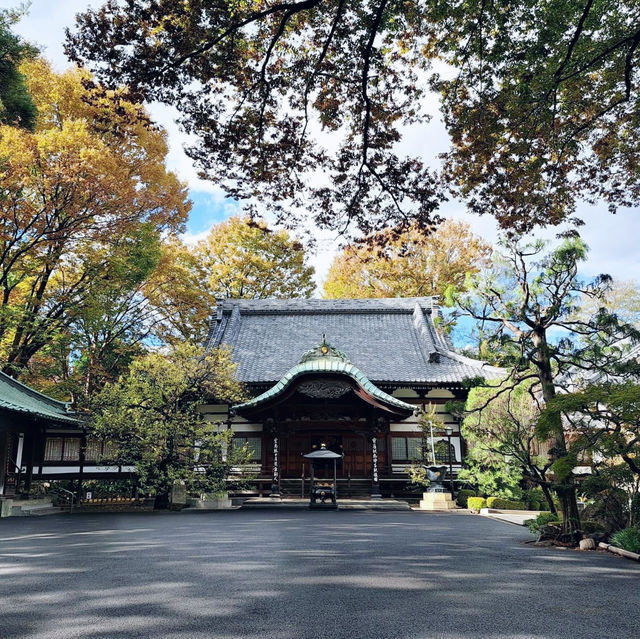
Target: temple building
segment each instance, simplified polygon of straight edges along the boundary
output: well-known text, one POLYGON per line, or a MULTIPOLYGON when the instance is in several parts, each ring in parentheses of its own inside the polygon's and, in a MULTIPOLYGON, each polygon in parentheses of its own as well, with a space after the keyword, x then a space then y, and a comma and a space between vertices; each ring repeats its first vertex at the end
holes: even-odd
POLYGON ((32 490, 32 482, 36 480, 61 480, 104 479, 133 477, 135 467, 109 464, 110 444, 87 434, 82 420, 70 409, 70 405, 47 396, 0 372, 0 500, 18 497, 30 497, 32 490))
POLYGON ((437 327, 441 313, 434 297, 415 298, 310 300, 219 300, 209 334, 207 347, 227 347, 231 352, 239 380, 245 384, 253 398, 239 405, 210 404, 202 407, 209 421, 233 429, 236 445, 246 445, 254 455, 252 467, 262 494, 295 494, 308 470, 303 455, 323 446, 342 455, 337 468, 343 494, 398 495, 407 488, 407 466, 424 454, 423 437, 415 412, 435 405, 439 418, 429 439, 438 464, 450 465, 455 476, 465 453, 458 420, 445 409, 448 401, 466 399, 465 379, 497 376, 500 370, 456 353, 447 335, 437 327))
MULTIPOLYGON (((234 430, 234 445, 245 446, 251 451, 252 462, 238 471, 252 473, 255 490, 263 495, 300 495, 309 476, 309 461, 303 456, 323 447, 340 455, 337 466, 339 492, 343 496, 397 496, 406 493, 408 486, 407 466, 423 457, 424 461, 448 466, 454 479, 466 453, 457 418, 447 411, 447 401, 466 399, 465 379, 500 375, 501 370, 456 353, 447 335, 437 328, 441 313, 434 297, 381 299, 303 300, 219 300, 207 340, 207 348, 228 347, 237 366, 237 376, 249 391, 250 399, 237 405, 212 403, 201 406, 206 418, 218 427, 234 430), (426 440, 418 424, 417 411, 435 407, 438 415, 426 440)), ((118 465, 112 445, 87 433, 84 422, 66 404, 42 394, 0 372, 0 499, 30 496, 33 480, 75 480, 79 489, 84 479, 118 479, 134 477, 136 467, 118 465)))

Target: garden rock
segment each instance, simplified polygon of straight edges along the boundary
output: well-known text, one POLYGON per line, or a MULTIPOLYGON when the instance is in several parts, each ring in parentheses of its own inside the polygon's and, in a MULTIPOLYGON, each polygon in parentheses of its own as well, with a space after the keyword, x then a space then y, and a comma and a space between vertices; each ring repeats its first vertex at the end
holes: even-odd
POLYGON ((587 539, 582 539, 579 543, 580 550, 594 550, 596 547, 594 540, 590 538, 585 538, 587 539))

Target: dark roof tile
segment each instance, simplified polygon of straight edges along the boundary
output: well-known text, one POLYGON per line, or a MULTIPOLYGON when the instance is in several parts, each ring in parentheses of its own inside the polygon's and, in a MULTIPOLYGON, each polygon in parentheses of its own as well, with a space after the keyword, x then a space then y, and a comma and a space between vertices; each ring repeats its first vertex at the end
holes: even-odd
POLYGON ((495 376, 497 369, 451 352, 447 340, 439 335, 431 319, 438 309, 434 298, 419 298, 275 300, 225 300, 222 306, 222 318, 213 323, 208 343, 212 346, 227 346, 238 365, 238 378, 246 383, 274 383, 299 362, 301 356, 320 342, 324 333, 328 343, 344 352, 351 362, 374 382, 454 383, 480 375, 495 376), (441 357, 432 357, 437 352, 441 357))

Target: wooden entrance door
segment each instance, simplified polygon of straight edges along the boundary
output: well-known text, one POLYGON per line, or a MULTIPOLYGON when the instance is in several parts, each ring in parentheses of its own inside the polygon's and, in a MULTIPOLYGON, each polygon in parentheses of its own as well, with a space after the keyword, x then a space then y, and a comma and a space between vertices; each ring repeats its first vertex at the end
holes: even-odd
POLYGON ((342 459, 337 460, 336 468, 338 477, 343 478, 350 476, 354 478, 370 478, 372 474, 371 443, 365 435, 346 431, 329 431, 321 432, 296 433, 280 439, 281 473, 283 478, 299 478, 304 471, 305 476, 309 476, 309 463, 303 455, 319 448, 323 442, 329 450, 345 454, 342 459))
POLYGON ((345 477, 349 474, 353 478, 370 478, 372 471, 371 449, 368 443, 368 439, 363 435, 353 433, 348 435, 343 438, 344 459, 343 464, 345 477))

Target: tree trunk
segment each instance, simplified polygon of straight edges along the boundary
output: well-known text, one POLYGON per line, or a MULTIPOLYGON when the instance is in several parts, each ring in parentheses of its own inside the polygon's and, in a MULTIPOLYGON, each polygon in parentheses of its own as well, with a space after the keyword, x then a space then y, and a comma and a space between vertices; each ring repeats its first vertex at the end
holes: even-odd
MULTIPOLYGON (((554 470, 554 483, 553 487, 559 498, 563 517, 562 526, 563 533, 573 536, 580 527, 579 511, 577 506, 576 487, 571 469, 561 470, 557 466, 554 470)), ((543 399, 546 404, 556 397, 556 391, 553 379, 553 371, 549 354, 549 349, 546 338, 546 332, 544 328, 539 328, 532 336, 536 351, 537 360, 535 364, 538 370, 543 399)), ((557 461, 568 457, 568 452, 561 415, 557 415, 557 422, 553 428, 552 451, 552 460, 557 461)))
POLYGON ((545 485, 540 485, 541 489, 544 495, 550 510, 553 514, 557 514, 557 510, 549 487, 545 485))

